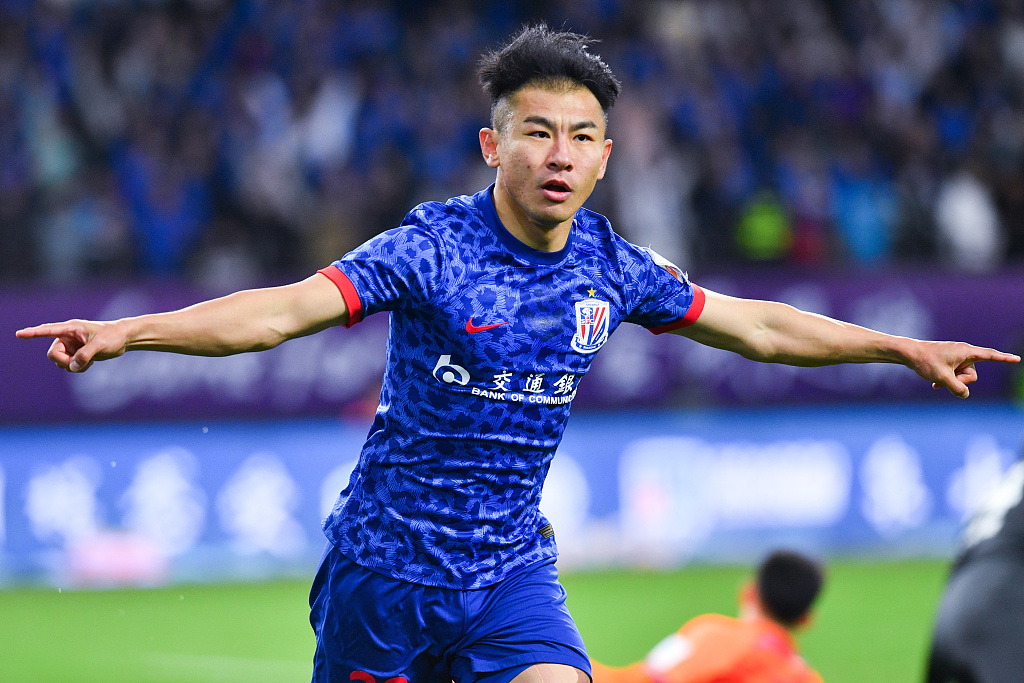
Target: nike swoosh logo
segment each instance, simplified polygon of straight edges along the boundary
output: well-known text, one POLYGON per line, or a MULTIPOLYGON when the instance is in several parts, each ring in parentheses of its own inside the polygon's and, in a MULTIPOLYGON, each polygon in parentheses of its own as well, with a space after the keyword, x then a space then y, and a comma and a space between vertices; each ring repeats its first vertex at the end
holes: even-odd
POLYGON ((479 326, 473 325, 473 318, 471 317, 467 322, 465 327, 466 333, 472 334, 486 330, 492 329, 508 323, 508 321, 503 321, 498 323, 479 326))

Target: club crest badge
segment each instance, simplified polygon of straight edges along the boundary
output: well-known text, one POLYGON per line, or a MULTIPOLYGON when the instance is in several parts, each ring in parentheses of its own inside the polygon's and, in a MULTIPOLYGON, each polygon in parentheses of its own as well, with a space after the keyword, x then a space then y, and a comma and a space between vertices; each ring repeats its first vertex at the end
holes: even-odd
POLYGON ((588 298, 575 303, 576 325, 576 331, 571 343, 573 349, 582 353, 592 353, 598 350, 609 337, 609 302, 594 298, 588 298))
POLYGON ((667 271, 680 282, 689 283, 688 274, 670 261, 656 252, 652 249, 642 247, 651 257, 654 263, 667 271))

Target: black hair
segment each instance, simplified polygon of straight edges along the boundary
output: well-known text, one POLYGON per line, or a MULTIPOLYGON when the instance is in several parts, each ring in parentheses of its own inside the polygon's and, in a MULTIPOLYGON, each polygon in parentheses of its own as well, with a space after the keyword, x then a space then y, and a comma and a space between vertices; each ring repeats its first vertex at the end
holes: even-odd
POLYGON ((532 83, 549 83, 570 82, 584 86, 591 91, 606 114, 621 91, 621 85, 605 62, 598 56, 589 52, 587 48, 597 41, 582 35, 565 31, 553 31, 544 24, 525 27, 510 39, 507 44, 482 56, 479 63, 478 72, 481 84, 491 100, 492 114, 501 99, 532 83))
POLYGON ((809 612, 823 585, 824 573, 820 564, 815 560, 794 551, 779 550, 771 553, 760 565, 757 574, 757 587, 762 605, 770 617, 787 627, 793 626, 809 612))

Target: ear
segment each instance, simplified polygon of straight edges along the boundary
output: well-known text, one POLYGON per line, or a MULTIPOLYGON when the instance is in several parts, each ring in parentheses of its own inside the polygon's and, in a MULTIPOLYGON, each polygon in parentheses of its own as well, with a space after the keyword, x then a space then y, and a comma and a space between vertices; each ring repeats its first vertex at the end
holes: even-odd
POLYGON ((498 168, 500 164, 498 152, 498 133, 494 129, 488 128, 482 128, 479 132, 479 140, 483 157, 488 166, 492 168, 498 168))
POLYGON ((755 584, 751 581, 746 581, 741 586, 738 592, 739 613, 741 617, 751 617, 759 615, 761 611, 758 593, 755 584))
POLYGON ((604 177, 613 142, 610 138, 605 138, 602 153, 602 160, 599 173, 597 177, 601 179, 604 177))

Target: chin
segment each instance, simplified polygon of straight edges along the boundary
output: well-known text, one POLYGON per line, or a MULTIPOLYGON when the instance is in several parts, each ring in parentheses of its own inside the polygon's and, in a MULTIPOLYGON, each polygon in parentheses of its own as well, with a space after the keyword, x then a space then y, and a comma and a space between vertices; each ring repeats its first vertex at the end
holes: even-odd
POLYGON ((580 207, 569 207, 561 205, 551 210, 539 212, 537 215, 538 221, 542 224, 553 228, 573 218, 580 207))
POLYGON ((549 215, 539 216, 536 221, 538 225, 547 230, 553 230, 557 228, 561 225, 571 220, 574 214, 571 214, 567 216, 563 216, 553 217, 549 215))

